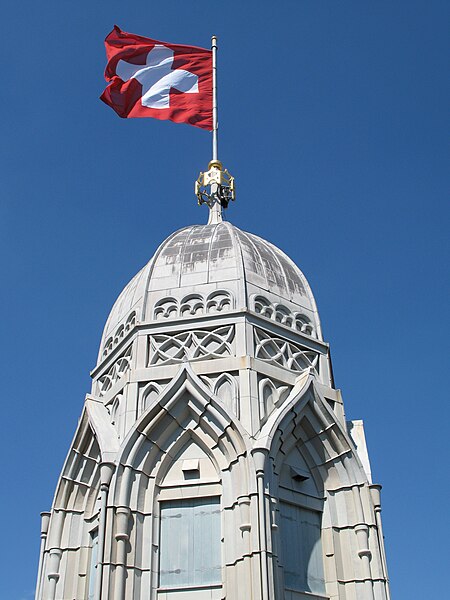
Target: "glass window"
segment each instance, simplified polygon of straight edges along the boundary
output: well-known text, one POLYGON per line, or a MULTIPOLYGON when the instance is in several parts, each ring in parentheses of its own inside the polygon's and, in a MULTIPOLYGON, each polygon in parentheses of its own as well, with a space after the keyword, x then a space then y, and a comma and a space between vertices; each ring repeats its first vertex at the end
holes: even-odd
POLYGON ((297 591, 305 591, 320 594, 325 594, 325 586, 323 568, 323 561, 321 541, 321 513, 285 502, 280 502, 282 555, 284 568, 285 587, 297 591))
POLYGON ((160 557, 159 586, 165 588, 176 588, 215 585, 221 585, 221 549, 220 544, 221 534, 220 511, 220 497, 176 500, 161 502, 160 509, 161 520, 160 535, 160 557))
POLYGON ((90 557, 89 578, 89 587, 88 600, 94 600, 95 589, 97 568, 98 552, 98 530, 96 530, 91 533, 91 553, 90 557))

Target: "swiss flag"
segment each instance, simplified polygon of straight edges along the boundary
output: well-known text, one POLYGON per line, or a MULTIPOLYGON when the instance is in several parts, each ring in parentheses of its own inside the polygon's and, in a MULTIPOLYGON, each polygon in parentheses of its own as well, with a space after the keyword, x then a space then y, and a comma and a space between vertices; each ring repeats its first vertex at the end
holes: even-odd
POLYGON ((178 123, 185 123, 209 130, 213 130, 212 109, 212 51, 206 49, 163 42, 124 32, 115 26, 113 30, 105 39, 106 52, 108 61, 105 71, 105 78, 109 83, 102 95, 101 99, 115 110, 119 116, 124 118, 139 117, 150 117, 160 119, 168 119, 178 123))

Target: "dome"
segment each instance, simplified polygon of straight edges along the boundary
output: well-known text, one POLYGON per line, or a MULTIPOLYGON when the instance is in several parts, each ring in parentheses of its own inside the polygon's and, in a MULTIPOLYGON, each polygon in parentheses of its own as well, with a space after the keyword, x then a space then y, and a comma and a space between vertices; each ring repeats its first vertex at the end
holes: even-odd
POLYGON ((276 247, 258 236, 245 232, 228 222, 221 222, 213 224, 189 226, 175 232, 162 243, 151 260, 144 266, 122 291, 112 309, 104 329, 99 355, 99 363, 136 323, 147 323, 166 318, 192 317, 224 310, 246 310, 258 313, 307 334, 321 339, 320 323, 314 298, 305 276, 289 257, 276 247))

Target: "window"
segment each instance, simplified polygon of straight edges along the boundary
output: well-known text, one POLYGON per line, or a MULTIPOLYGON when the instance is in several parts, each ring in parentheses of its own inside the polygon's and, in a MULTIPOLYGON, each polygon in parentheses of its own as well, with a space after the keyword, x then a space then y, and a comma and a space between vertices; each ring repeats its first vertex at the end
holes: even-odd
POLYGON ((179 588, 221 585, 221 548, 220 497, 209 497, 163 501, 160 505, 160 548, 159 587, 164 588, 179 588))
POLYGON ((291 590, 310 592, 318 594, 325 594, 325 588, 321 539, 321 513, 282 501, 280 505, 281 527, 281 534, 285 583, 285 587, 291 590))
POLYGON ((91 552, 90 556, 89 577, 89 585, 88 600, 94 600, 96 580, 97 569, 98 555, 98 528, 91 533, 91 552))

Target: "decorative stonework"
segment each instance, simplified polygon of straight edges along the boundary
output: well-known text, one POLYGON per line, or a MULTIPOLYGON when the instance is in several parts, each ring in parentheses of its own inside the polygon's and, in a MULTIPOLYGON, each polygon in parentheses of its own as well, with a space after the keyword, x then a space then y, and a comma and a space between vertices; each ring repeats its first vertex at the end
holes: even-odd
POLYGON ((269 378, 259 378, 258 387, 260 406, 260 416, 261 420, 265 420, 273 411, 277 407, 281 406, 289 394, 292 388, 291 386, 285 385, 269 378))
POLYGON ((132 311, 128 316, 124 323, 121 324, 117 329, 114 335, 108 338, 104 345, 102 355, 104 359, 113 349, 125 336, 136 324, 136 312, 132 311))
POLYGON ((130 368, 132 356, 132 345, 130 345, 123 354, 116 361, 105 374, 100 377, 98 381, 98 395, 101 397, 105 395, 114 385, 130 368))
POLYGON ((219 327, 213 330, 198 330, 188 331, 173 335, 163 334, 153 335, 149 337, 150 349, 150 356, 149 365, 168 364, 208 358, 209 359, 225 357, 233 354, 234 325, 219 327))
POLYGON ((110 410, 111 424, 115 425, 119 407, 123 395, 122 394, 118 394, 114 399, 110 406, 110 410))
POLYGON ((318 355, 316 352, 304 349, 297 345, 284 339, 273 336, 258 328, 254 328, 255 344, 255 357, 267 362, 278 365, 290 370, 301 372, 310 367, 316 368, 318 360, 318 355))
POLYGON ((372 484, 362 422, 347 427, 340 393, 333 386, 328 346, 310 337, 319 323, 313 298, 300 271, 277 248, 226 223, 208 223, 172 235, 145 269, 134 278, 114 307, 100 350, 100 364, 94 369, 92 395, 88 395, 56 491, 50 513, 43 513, 36 600, 86 599, 123 600, 247 600, 337 600, 389 600, 384 552, 379 487, 372 484))
POLYGON ((316 336, 315 331, 310 319, 305 314, 298 312, 293 312, 282 304, 276 303, 272 303, 266 298, 262 296, 253 296, 252 301, 254 311, 264 316, 291 328, 314 337, 316 336))
POLYGON ((239 392, 236 377, 229 373, 222 373, 218 375, 205 375, 201 376, 201 380, 206 384, 213 394, 220 398, 228 410, 232 411, 235 415, 239 417, 239 392))
POLYGON ((139 414, 145 412, 156 400, 162 391, 165 387, 165 384, 162 385, 153 381, 146 384, 141 394, 139 404, 139 414))
POLYGON ((223 290, 217 290, 205 296, 200 294, 190 294, 186 296, 180 301, 172 297, 168 297, 158 301, 155 305, 153 313, 154 320, 158 320, 182 317, 188 317, 220 312, 228 311, 234 308, 234 298, 230 291, 223 290))

